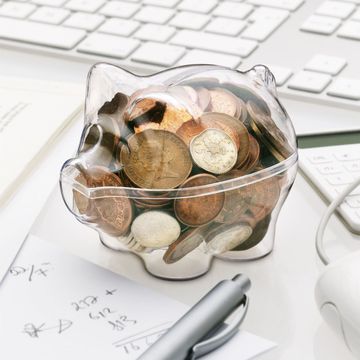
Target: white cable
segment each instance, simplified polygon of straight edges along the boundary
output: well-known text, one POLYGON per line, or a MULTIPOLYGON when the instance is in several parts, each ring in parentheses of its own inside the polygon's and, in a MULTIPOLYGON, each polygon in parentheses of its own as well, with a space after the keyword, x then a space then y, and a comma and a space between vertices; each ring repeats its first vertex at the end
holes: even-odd
POLYGON ((339 194, 330 204, 326 211, 322 217, 319 224, 316 235, 316 247, 317 253, 322 262, 326 265, 330 264, 330 259, 326 253, 324 246, 324 232, 328 222, 331 216, 335 211, 339 205, 341 205, 344 200, 356 187, 360 185, 360 178, 359 178, 344 189, 344 191, 339 194))

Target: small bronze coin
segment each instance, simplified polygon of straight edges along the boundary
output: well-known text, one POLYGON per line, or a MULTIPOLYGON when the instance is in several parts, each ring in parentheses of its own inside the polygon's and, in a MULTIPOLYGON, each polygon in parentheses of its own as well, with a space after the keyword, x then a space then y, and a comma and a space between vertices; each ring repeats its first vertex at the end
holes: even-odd
POLYGON ((246 103, 247 105, 248 112, 251 118, 251 122, 250 124, 255 133, 262 139, 269 149, 270 151, 278 161, 282 161, 290 156, 293 151, 291 146, 282 131, 278 127, 271 117, 271 116, 264 113, 261 110, 254 102, 250 101, 246 103))
MULTIPOLYGON (((174 204, 174 209, 176 217, 184 224, 193 227, 200 226, 208 223, 217 217, 223 206, 225 196, 223 192, 219 192, 211 195, 200 195, 196 197, 180 198, 175 199, 174 204)), ((189 188, 212 184, 215 186, 206 187, 206 192, 209 193, 219 190, 219 186, 217 183, 217 179, 215 176, 208 174, 198 174, 187 179, 179 188, 189 188)), ((182 196, 180 192, 178 196, 182 196)))
POLYGON ((203 131, 204 129, 202 125, 199 121, 195 120, 191 120, 182 124, 182 125, 176 132, 177 135, 189 146, 192 139, 203 131))
POLYGON ((190 174, 192 167, 192 162, 188 147, 178 136, 169 131, 149 129, 134 135, 128 141, 128 147, 122 146, 120 153, 120 162, 124 165, 124 170, 131 182, 142 188, 155 189, 170 189, 179 186, 190 174))
POLYGON ((245 241, 236 247, 231 250, 235 251, 244 251, 254 247, 261 242, 267 233, 271 219, 271 215, 269 215, 259 222, 253 230, 253 232, 249 238, 245 241))
POLYGON ((92 199, 86 197, 78 192, 74 194, 74 200, 79 210, 91 218, 93 223, 102 230, 110 235, 119 236, 126 234, 129 228, 133 215, 133 211, 131 202, 123 191, 117 187, 121 186, 122 184, 119 178, 105 167, 96 166, 81 171, 77 180, 80 181, 89 188, 104 188, 97 191, 96 198, 92 199))
POLYGON ((202 227, 198 228, 191 228, 183 232, 178 239, 169 246, 163 257, 164 262, 168 264, 174 263, 180 260, 189 253, 195 249, 203 242, 204 238, 202 234, 202 227))

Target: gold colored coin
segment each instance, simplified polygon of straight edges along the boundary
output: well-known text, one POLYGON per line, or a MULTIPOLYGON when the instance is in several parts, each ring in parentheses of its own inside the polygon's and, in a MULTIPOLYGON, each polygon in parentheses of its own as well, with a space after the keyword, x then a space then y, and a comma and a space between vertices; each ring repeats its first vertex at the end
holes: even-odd
POLYGON ((185 143, 176 135, 168 131, 160 130, 152 130, 150 129, 134 135, 128 141, 128 147, 122 146, 120 154, 120 162, 123 164, 125 173, 131 182, 142 188, 155 189, 170 189, 179 186, 189 175, 192 168, 192 163, 189 151, 185 143))
MULTIPOLYGON (((184 224, 190 226, 200 226, 208 223, 214 219, 218 215, 222 208, 224 203, 224 192, 214 194, 197 196, 199 197, 179 198, 175 199, 174 204, 175 216, 184 224)), ((214 184, 214 187, 208 187, 205 191, 210 193, 217 190, 219 186, 215 176, 208 174, 198 174, 188 179, 182 184, 180 188, 188 188, 201 186, 205 185, 214 184)))

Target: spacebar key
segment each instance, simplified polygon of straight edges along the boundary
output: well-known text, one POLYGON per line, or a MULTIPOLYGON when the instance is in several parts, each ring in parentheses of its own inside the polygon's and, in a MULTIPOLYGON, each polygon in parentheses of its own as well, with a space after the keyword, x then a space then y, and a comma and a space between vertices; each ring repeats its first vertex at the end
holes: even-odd
POLYGON ((29 43, 54 47, 64 49, 71 49, 85 37, 86 32, 82 30, 62 27, 39 23, 31 22, 15 19, 0 17, 0 39, 14 40, 29 43))

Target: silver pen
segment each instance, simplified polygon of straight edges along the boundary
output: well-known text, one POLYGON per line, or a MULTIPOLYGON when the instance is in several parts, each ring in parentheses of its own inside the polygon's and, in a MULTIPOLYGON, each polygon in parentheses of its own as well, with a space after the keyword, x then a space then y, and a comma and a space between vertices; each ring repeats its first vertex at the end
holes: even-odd
POLYGON ((249 278, 242 274, 238 274, 232 280, 224 280, 219 283, 202 298, 182 317, 158 340, 147 349, 137 360, 174 360, 195 359, 219 347, 229 340, 237 331, 246 314, 248 303, 248 299, 245 294, 249 289, 251 285, 249 278), (231 325, 224 325, 224 320, 241 306, 241 311, 235 316, 231 325))

